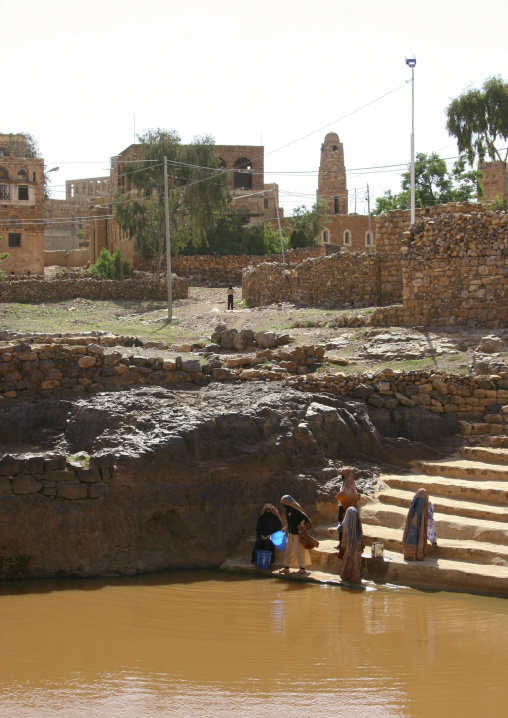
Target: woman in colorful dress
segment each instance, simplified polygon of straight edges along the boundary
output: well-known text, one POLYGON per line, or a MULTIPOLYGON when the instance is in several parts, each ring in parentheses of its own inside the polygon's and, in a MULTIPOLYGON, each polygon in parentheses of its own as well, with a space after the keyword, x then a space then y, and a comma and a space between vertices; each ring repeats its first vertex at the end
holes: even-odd
POLYGON ((338 520, 337 529, 339 537, 339 543, 336 548, 340 550, 343 532, 342 523, 346 512, 349 507, 355 507, 358 511, 358 494, 355 481, 353 469, 349 468, 343 468, 339 474, 345 479, 339 492, 336 496, 338 500, 338 520))
POLYGON ((257 557, 256 553, 258 550, 271 551, 272 555, 270 563, 272 564, 275 559, 275 547, 270 538, 272 534, 282 529, 283 522, 279 512, 272 504, 268 503, 263 506, 257 522, 256 531, 256 541, 252 552, 251 563, 256 563, 257 557))
POLYGON ((429 500, 428 495, 425 489, 421 488, 414 495, 406 520, 402 541, 404 560, 424 560, 427 554, 428 508, 429 500))
POLYGON ((361 558, 365 545, 360 517, 357 509, 353 507, 349 507, 346 512, 343 523, 343 532, 340 550, 338 555, 342 562, 340 575, 342 581, 350 583, 357 583, 361 582, 361 558))
POLYGON ((304 546, 300 538, 299 526, 304 526, 311 523, 309 517, 299 503, 294 500, 290 495, 284 495, 280 502, 285 506, 287 522, 287 543, 284 558, 284 565, 280 573, 289 572, 291 566, 298 566, 298 574, 305 574, 307 566, 311 565, 310 553, 304 546))

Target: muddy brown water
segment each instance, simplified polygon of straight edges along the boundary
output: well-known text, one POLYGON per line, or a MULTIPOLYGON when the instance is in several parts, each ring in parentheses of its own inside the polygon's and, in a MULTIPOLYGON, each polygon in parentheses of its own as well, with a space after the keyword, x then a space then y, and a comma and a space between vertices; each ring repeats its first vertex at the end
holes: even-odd
POLYGON ((375 717, 507 716, 508 712, 508 654, 505 643, 508 626, 508 600, 442 592, 428 593, 406 589, 370 586, 363 591, 279 580, 255 579, 202 571, 171 573, 139 578, 104 581, 49 581, 4 583, 0 587, 0 715, 5 717, 70 718, 150 718, 154 716, 266 716, 305 717, 329 715, 375 717))

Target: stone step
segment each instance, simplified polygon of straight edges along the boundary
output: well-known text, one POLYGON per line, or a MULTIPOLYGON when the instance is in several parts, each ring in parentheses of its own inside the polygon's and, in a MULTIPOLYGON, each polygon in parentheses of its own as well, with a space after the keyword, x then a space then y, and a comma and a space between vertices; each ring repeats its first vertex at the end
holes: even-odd
MULTIPOLYGON (((432 500, 435 514, 443 514, 508 523, 508 511, 506 507, 494 505, 484 502, 474 502, 463 499, 447 498, 441 496, 437 497, 432 496, 432 500)), ((381 503, 403 507, 408 510, 410 506, 414 493, 409 491, 393 488, 388 488, 379 492, 378 499, 381 503)))
MULTIPOLYGON (((435 512, 434 516, 436 524, 438 538, 445 538, 457 540, 471 540, 508 546, 508 524, 499 521, 471 518, 435 512)), ((361 508, 360 514, 363 524, 382 526, 403 531, 407 514, 407 508, 375 502, 371 502, 361 508)))
MULTIPOLYGON (((428 544, 428 557, 442 558, 479 563, 508 566, 508 546, 501 546, 484 542, 447 539, 438 536, 438 548, 428 544)), ((371 546, 373 542, 382 542, 385 549, 402 554, 402 531, 392 529, 387 527, 371 525, 363 523, 363 530, 366 546, 371 546)), ((329 536, 334 548, 337 544, 336 531, 334 526, 329 528, 329 536)), ((321 542, 319 548, 323 548, 321 542)))
POLYGON ((488 481, 508 481, 508 466, 501 466, 479 461, 473 461, 462 459, 449 459, 445 460, 429 461, 418 460, 410 463, 415 471, 428 475, 435 476, 440 476, 452 478, 461 478, 471 480, 479 480, 484 479, 488 481))
POLYGON ((508 465, 508 448, 500 447, 496 448, 483 446, 470 446, 462 448, 461 453, 464 459, 484 462, 492 464, 504 465, 508 465))
POLYGON ((437 496, 483 502, 508 507, 508 482, 494 481, 479 481, 447 478, 438 476, 434 477, 415 474, 408 475, 382 475, 379 480, 380 491, 383 484, 391 488, 409 491, 413 494, 420 488, 425 488, 433 499, 437 496))
POLYGON ((508 436, 504 435, 498 436, 486 436, 482 438, 482 445, 487 446, 494 448, 508 448, 508 436))
POLYGON ((459 434, 468 438, 479 436, 502 436, 506 434, 506 426, 503 424, 496 424, 485 422, 480 422, 476 423, 472 422, 466 422, 462 420, 458 422, 459 434))

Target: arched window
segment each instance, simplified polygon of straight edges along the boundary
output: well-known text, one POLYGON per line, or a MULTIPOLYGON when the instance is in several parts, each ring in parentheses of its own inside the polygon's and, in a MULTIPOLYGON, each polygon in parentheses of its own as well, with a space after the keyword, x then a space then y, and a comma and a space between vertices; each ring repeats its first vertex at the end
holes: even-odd
POLYGON ((329 241, 329 233, 326 229, 322 231, 322 239, 323 243, 328 243, 329 241))
POLYGON ((18 180, 25 181, 26 181, 27 177, 27 171, 25 168, 22 168, 18 169, 18 180))
POLYGON ((343 241, 344 245, 346 245, 350 246, 351 244, 351 233, 349 230, 345 230, 344 233, 343 237, 343 241))
POLYGON ((240 214, 249 214, 249 209, 247 205, 242 204, 237 208, 237 212, 240 214))
POLYGON ((240 157, 234 162, 234 189, 252 189, 252 163, 248 158, 240 157))
POLYGON ((221 157, 219 157, 219 167, 222 168, 226 168, 227 166, 226 161, 221 157))
POLYGON ((367 247, 371 247, 372 245, 372 233, 368 231, 367 230, 365 237, 365 244, 367 247))
POLYGON ((334 151, 338 151, 338 146, 336 145, 334 145, 332 149, 334 151))
POLYGON ((8 172, 7 171, 4 167, 0 166, 0 181, 3 180, 8 180, 9 178, 8 172))

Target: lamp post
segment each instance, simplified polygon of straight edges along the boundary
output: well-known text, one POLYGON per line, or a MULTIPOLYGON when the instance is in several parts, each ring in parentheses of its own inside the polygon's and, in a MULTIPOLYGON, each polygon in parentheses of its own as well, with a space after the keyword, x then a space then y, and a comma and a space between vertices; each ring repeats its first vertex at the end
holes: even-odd
POLYGON ((415 154, 414 131, 414 68, 416 64, 416 59, 414 55, 412 55, 405 58, 406 65, 411 68, 412 74, 411 85, 412 83, 412 121, 411 144, 411 224, 415 224, 415 154))

